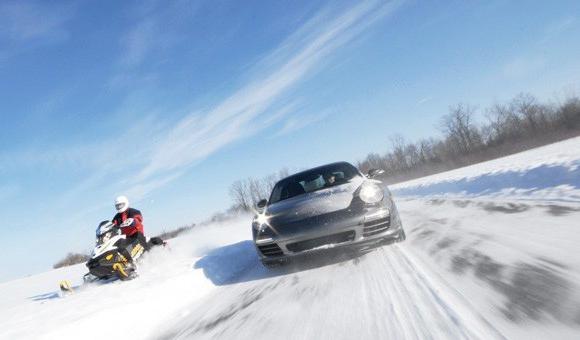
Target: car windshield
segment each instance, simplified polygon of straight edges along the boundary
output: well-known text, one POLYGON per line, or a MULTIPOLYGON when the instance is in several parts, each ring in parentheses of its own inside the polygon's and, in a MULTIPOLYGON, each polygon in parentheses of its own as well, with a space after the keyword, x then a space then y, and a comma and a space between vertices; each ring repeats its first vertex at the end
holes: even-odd
POLYGON ((301 195, 323 189, 343 184, 348 182, 353 178, 360 175, 355 167, 347 163, 338 163, 309 170, 292 176, 282 180, 275 185, 269 200, 270 204, 301 195))

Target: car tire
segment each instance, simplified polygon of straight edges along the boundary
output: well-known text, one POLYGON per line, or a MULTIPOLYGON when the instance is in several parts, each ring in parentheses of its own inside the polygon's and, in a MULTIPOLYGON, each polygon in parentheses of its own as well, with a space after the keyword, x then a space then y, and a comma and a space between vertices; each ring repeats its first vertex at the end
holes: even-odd
POLYGON ((397 243, 402 242, 406 240, 406 235, 403 229, 401 229, 398 236, 396 241, 397 243))
POLYGON ((271 261, 263 260, 261 261, 263 265, 263 266, 269 269, 281 267, 283 264, 283 262, 281 261, 271 261))

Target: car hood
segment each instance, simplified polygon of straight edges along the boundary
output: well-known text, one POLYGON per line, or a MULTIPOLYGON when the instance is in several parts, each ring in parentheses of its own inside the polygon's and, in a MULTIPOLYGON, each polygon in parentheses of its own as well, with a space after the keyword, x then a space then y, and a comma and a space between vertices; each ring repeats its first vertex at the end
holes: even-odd
POLYGON ((359 221, 355 219, 360 215, 357 209, 353 209, 352 205, 355 193, 365 180, 357 177, 347 183, 334 187, 313 192, 275 203, 269 206, 266 213, 269 223, 278 234, 286 236, 295 233, 299 233, 315 227, 327 224, 357 224, 359 221))

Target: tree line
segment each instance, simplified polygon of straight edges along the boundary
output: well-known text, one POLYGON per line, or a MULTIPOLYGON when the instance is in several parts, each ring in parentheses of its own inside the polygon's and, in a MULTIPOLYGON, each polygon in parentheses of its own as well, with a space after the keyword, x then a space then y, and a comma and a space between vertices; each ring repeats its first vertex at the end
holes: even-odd
POLYGON ((251 178, 253 177, 235 181, 230 187, 229 194, 233 204, 229 211, 251 211, 261 199, 267 199, 269 196, 275 184, 282 178, 289 176, 289 171, 285 168, 275 173, 262 178, 251 178))
MULTIPOLYGON (((437 127, 443 136, 422 139, 416 142, 407 142, 401 135, 390 136, 391 149, 384 153, 369 153, 363 160, 358 162, 358 168, 364 173, 373 168, 385 169, 383 178, 388 184, 425 176, 500 157, 572 137, 580 134, 580 99, 576 96, 570 96, 558 103, 543 103, 529 93, 523 93, 504 103, 496 103, 482 111, 464 102, 449 107, 448 113, 442 116, 437 127), (483 121, 478 123, 477 118, 483 113, 483 121)), ((213 216, 212 220, 218 221, 238 211, 251 211, 260 199, 268 198, 275 183, 288 175, 288 170, 284 169, 264 178, 248 178, 236 181, 230 187, 229 193, 233 204, 228 211, 213 216)))
POLYGON ((371 153, 362 161, 358 162, 358 167, 364 172, 372 168, 380 168, 386 170, 384 179, 391 183, 412 179, 500 157, 572 137, 580 134, 580 99, 576 96, 571 96, 559 103, 542 103, 531 94, 523 93, 504 103, 497 103, 483 110, 483 122, 477 123, 476 118, 480 112, 473 106, 461 103, 450 107, 449 112, 442 117, 437 127, 443 137, 422 139, 417 142, 407 142, 400 136, 391 137, 391 150, 383 154, 371 153))

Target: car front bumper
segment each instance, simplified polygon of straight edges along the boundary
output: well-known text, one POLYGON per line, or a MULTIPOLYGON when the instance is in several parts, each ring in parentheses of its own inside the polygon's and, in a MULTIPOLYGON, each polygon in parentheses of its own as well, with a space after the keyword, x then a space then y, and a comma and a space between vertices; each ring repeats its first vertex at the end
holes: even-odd
POLYGON ((269 238, 254 240, 260 259, 265 262, 273 262, 285 260, 293 257, 328 249, 342 247, 362 248, 371 247, 389 240, 396 240, 401 236, 402 225, 394 204, 390 207, 383 206, 367 209, 362 212, 358 222, 347 226, 339 224, 322 226, 311 230, 307 233, 285 237, 276 236, 269 238))

